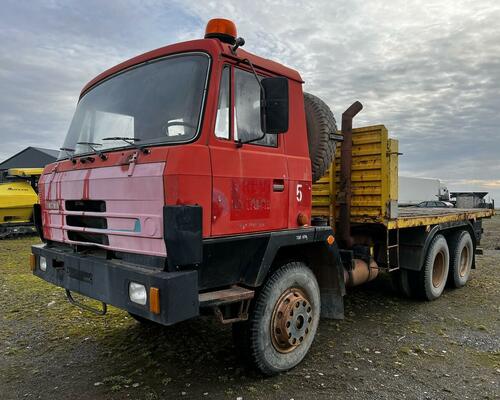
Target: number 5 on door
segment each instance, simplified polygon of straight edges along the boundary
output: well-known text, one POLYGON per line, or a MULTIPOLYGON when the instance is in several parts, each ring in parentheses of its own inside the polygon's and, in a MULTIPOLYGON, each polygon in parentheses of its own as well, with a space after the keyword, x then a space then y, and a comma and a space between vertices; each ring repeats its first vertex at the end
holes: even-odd
POLYGON ((298 183, 296 187, 296 198, 298 202, 301 202, 303 197, 302 188, 302 184, 300 183, 298 183))

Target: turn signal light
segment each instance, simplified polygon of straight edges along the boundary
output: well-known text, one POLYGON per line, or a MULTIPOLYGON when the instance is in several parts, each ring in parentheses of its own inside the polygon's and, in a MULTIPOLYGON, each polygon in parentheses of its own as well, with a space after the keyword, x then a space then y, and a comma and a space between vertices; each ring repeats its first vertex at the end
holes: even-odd
POLYGON ((152 287, 150 289, 150 299, 149 297, 150 305, 150 312, 154 313, 155 314, 160 314, 160 291, 158 288, 152 287))
POLYGON ((332 246, 335 240, 335 239, 333 235, 329 235, 327 238, 327 240, 326 240, 328 244, 328 245, 332 246))
POLYGON ((34 254, 30 254, 30 269, 32 272, 35 271, 36 265, 36 256, 34 254))
POLYGON ((237 33, 236 25, 232 21, 225 19, 219 18, 211 19, 207 24, 205 32, 205 38, 217 38, 223 42, 231 44, 235 44, 237 33))

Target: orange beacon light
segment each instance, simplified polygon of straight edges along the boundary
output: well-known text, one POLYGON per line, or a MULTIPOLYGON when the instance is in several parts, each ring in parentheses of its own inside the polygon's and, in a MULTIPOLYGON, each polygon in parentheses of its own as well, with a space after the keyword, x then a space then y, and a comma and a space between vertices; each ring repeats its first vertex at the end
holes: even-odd
POLYGON ((205 32, 205 38, 215 38, 227 43, 234 45, 236 41, 237 33, 236 25, 232 21, 225 19, 219 18, 211 19, 207 24, 205 32))

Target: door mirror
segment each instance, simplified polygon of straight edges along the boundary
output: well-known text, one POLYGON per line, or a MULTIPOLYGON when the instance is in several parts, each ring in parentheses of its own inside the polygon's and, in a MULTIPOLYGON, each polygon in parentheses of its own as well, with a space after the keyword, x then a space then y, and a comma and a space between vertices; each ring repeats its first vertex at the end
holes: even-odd
POLYGON ((273 134, 284 133, 288 131, 289 109, 288 81, 287 78, 281 77, 273 77, 269 78, 263 78, 261 81, 262 88, 261 93, 261 129, 266 134, 273 134))

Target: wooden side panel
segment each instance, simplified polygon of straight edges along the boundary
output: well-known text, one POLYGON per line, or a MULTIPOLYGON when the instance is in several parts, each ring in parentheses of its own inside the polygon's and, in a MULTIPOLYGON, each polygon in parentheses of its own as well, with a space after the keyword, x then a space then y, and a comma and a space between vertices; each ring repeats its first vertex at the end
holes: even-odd
MULTIPOLYGON (((394 212, 397 208, 398 178, 398 140, 389 139, 387 129, 382 125, 378 125, 353 129, 353 146, 352 169, 351 177, 352 181, 351 221, 355 223, 378 222, 383 222, 390 217, 395 217, 394 212)), ((313 216, 328 217, 332 226, 338 214, 336 202, 340 177, 340 153, 341 143, 337 147, 335 159, 328 173, 313 185, 313 216)))

